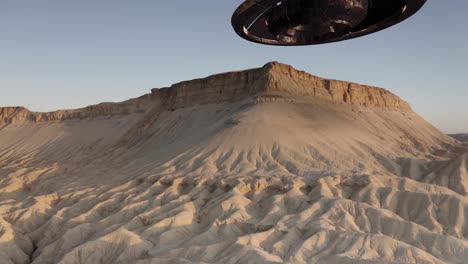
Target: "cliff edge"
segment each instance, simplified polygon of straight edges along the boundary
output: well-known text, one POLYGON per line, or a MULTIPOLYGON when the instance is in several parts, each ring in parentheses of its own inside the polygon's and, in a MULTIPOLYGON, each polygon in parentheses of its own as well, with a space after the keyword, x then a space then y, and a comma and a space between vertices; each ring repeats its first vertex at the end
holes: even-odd
POLYGON ((166 88, 156 88, 151 90, 151 94, 147 94, 137 98, 118 103, 104 103, 73 110, 60 110, 46 113, 32 112, 23 107, 8 107, 0 108, 0 125, 21 121, 57 121, 73 119, 95 118, 100 116, 123 115, 148 111, 153 104, 159 103, 166 110, 171 110, 198 105, 237 101, 251 98, 260 102, 275 100, 282 98, 296 99, 313 98, 336 104, 345 104, 365 107, 386 108, 407 111, 411 111, 409 104, 394 94, 384 89, 344 81, 325 79, 295 69, 291 66, 276 62, 270 62, 262 67, 243 71, 222 73, 199 79, 181 82, 166 88))

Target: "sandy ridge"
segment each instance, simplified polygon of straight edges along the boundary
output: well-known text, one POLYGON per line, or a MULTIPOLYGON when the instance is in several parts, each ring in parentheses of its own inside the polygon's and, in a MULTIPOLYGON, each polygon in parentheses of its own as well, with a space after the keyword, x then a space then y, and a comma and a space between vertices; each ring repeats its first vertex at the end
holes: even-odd
POLYGON ((166 110, 171 110, 198 105, 238 101, 255 95, 259 96, 259 101, 266 100, 279 100, 283 98, 300 98, 309 97, 340 104, 407 110, 411 110, 409 104, 385 89, 342 81, 323 79, 295 69, 288 65, 275 62, 271 62, 260 68, 236 72, 231 72, 214 75, 205 78, 182 82, 167 88, 152 89, 151 93, 137 98, 118 103, 103 103, 73 110, 61 110, 43 113, 30 111, 23 107, 0 107, 0 125, 16 122, 29 121, 36 122, 91 118, 114 115, 127 115, 131 113, 147 111, 148 104, 161 101, 166 110))

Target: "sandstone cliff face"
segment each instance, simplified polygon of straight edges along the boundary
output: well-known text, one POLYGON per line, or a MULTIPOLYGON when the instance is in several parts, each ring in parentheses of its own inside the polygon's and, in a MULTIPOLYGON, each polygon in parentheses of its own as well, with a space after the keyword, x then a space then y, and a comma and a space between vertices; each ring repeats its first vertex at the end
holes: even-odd
POLYGON ((409 104, 387 90, 380 88, 342 81, 325 79, 311 75, 305 72, 297 70, 287 65, 274 62, 264 66, 265 70, 268 74, 268 82, 265 86, 268 93, 275 93, 290 94, 302 97, 311 97, 335 103, 362 106, 388 108, 404 110, 411 110, 409 104))
POLYGON ((4 108, 0 108, 0 125, 6 123, 6 124, 21 120, 30 119, 31 117, 31 113, 26 108, 22 107, 2 107, 4 108))
POLYGON ((149 108, 149 104, 154 102, 150 95, 145 95, 141 97, 118 103, 103 103, 86 107, 85 108, 70 110, 61 110, 50 112, 41 113, 39 112, 32 112, 23 107, 6 107, 0 108, 0 126, 17 122, 24 121, 40 122, 47 121, 60 121, 74 119, 96 118, 97 117, 117 115, 126 115, 134 113, 145 113, 149 108))
POLYGON ((337 104, 345 104, 365 107, 388 108, 399 110, 411 110, 409 104, 385 89, 342 81, 323 79, 295 69, 291 66, 272 61, 261 68, 225 73, 210 76, 206 78, 187 81, 175 84, 168 88, 152 89, 151 94, 119 103, 104 103, 74 110, 62 110, 45 113, 38 113, 32 112, 22 107, 12 107, 0 108, 0 125, 26 120, 35 122, 44 121, 56 121, 74 119, 94 118, 99 116, 122 115, 147 112, 156 104, 161 104, 163 109, 170 110, 198 105, 237 101, 256 96, 256 101, 274 100, 281 98, 313 98, 337 104))
POLYGON ((271 62, 260 68, 237 72, 232 72, 214 75, 206 78, 183 82, 174 85, 169 88, 151 90, 154 97, 163 97, 168 109, 174 109, 201 104, 215 103, 239 100, 252 95, 283 97, 310 97, 334 103, 373 107, 390 108, 404 110, 411 110, 409 104, 385 89, 342 81, 323 79, 295 69, 291 66, 275 62, 271 62))

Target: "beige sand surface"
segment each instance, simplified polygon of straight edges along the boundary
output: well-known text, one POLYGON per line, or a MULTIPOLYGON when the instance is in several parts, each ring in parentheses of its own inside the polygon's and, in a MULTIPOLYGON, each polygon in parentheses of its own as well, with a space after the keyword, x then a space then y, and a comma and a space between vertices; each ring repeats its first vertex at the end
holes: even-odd
POLYGON ((440 132, 412 111, 407 103, 384 89, 318 78, 279 63, 269 63, 262 68, 222 74, 182 83, 121 103, 107 103, 76 110, 66 110, 47 113, 34 113, 20 107, 0 108, 0 263, 140 263, 466 263, 468 259, 468 150, 458 142, 440 132))

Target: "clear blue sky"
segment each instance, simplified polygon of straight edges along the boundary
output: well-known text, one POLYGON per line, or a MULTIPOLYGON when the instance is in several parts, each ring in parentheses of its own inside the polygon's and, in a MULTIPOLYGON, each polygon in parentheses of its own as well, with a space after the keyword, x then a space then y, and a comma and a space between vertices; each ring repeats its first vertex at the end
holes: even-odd
POLYGON ((46 111, 65 108, 74 108, 105 101, 119 101, 144 94, 154 87, 163 87, 179 81, 207 76, 214 73, 260 66, 269 61, 280 61, 319 76, 380 86, 388 89, 410 102, 417 112, 445 132, 468 132, 468 0, 430 0, 420 12, 405 22, 387 30, 361 38, 329 45, 298 47, 273 47, 254 44, 237 37, 230 26, 230 18, 234 9, 240 4, 242 0, 132 0, 0 0, 0 106, 22 105, 36 111, 46 111))

